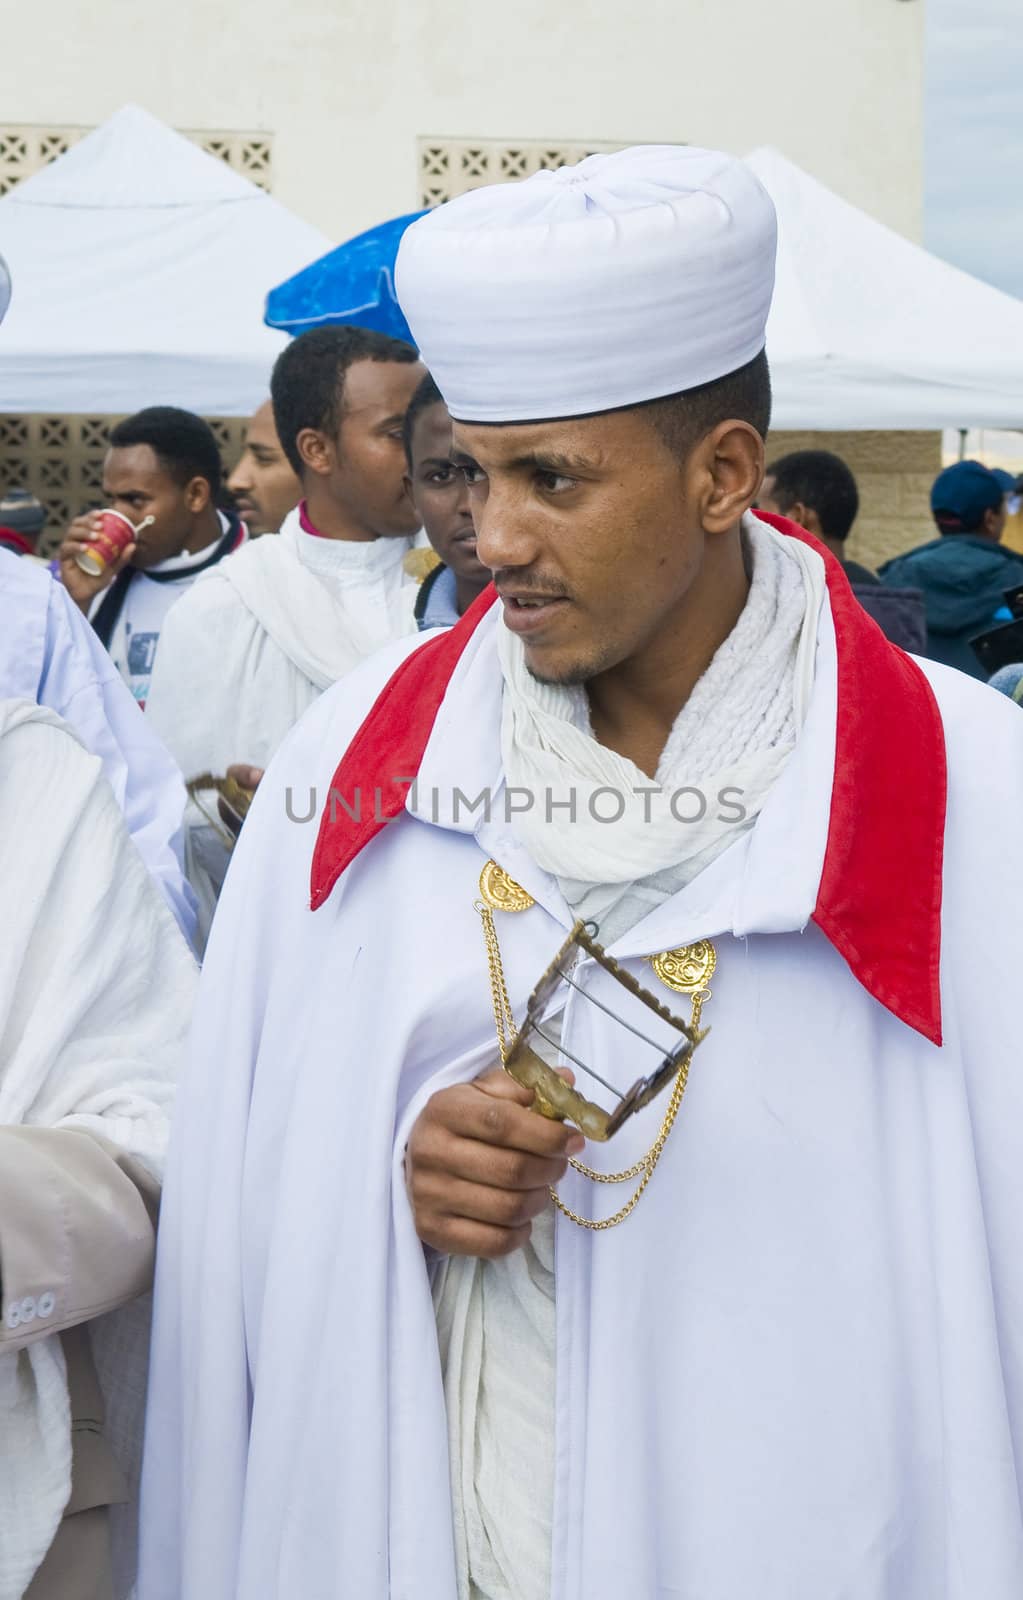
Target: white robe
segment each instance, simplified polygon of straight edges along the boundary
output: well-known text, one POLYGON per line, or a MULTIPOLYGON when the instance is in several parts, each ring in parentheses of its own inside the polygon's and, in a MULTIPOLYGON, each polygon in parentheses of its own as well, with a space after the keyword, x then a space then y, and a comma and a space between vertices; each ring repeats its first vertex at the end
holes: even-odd
MULTIPOLYGON (((557 1219, 557 1384, 551 1600, 1018 1600, 1023 1588, 1023 1515, 1016 1462, 1023 1451, 1023 1277, 1018 1240, 1023 1186, 1023 1079, 1019 1073, 1018 940, 1023 858, 1014 816, 1023 786, 1023 727, 1017 708, 958 673, 923 663, 943 720, 949 767, 940 973, 945 1043, 940 1048, 861 986, 813 914, 830 855, 833 786, 847 798, 856 750, 836 761, 837 654, 830 605, 823 608, 808 722, 753 830, 621 939, 611 953, 649 985, 647 955, 706 937, 717 942, 718 968, 686 1100, 652 1183, 626 1225, 596 1236, 557 1219)), ((498 927, 515 1015, 571 922, 558 889, 518 845, 502 814, 456 813, 451 791, 500 793, 500 682, 491 614, 468 643, 436 717, 414 800, 354 861, 320 911, 306 909, 313 826, 282 825, 286 789, 326 797, 338 760, 404 649, 367 664, 311 711, 280 753, 257 798, 211 942, 162 1220, 147 1456, 140 1600, 454 1600, 456 1589, 445 1406, 429 1277, 402 1180, 403 1147, 429 1095, 494 1063, 496 1050, 476 887, 483 862, 493 855, 538 902, 498 927)), ((574 994, 565 1011, 565 1044, 611 1079, 631 1081, 640 1062, 622 1060, 621 1032, 574 994)), ((664 1111, 655 1104, 588 1159, 619 1168, 648 1149, 664 1111)), ((941 773, 905 770, 900 829, 938 814, 924 798, 941 773)), ((571 1174, 561 1192, 575 1209, 600 1213, 605 1194, 571 1174)), ((577 975, 587 989, 620 1007, 613 982, 587 961, 577 975)), ((900 951, 888 949, 874 984, 898 990, 900 951)), ((936 888, 933 871, 918 913, 924 931, 936 888)), ((929 941, 917 962, 936 978, 929 941)), ((885 717, 867 690, 863 716, 885 717)), ((840 883, 855 913, 858 884, 840 883)))
MULTIPOLYGON (((416 631, 413 611, 418 585, 402 566, 412 540, 399 538, 354 542, 327 539, 304 532, 297 508, 286 520, 278 536, 257 539, 201 577, 166 616, 147 704, 147 720, 172 753, 187 781, 208 772, 221 777, 236 762, 265 767, 287 733, 322 692, 390 639, 416 631)), ((190 876, 200 900, 201 937, 206 936, 230 854, 206 816, 192 802, 188 809, 190 876)), ((208 802, 216 816, 215 796, 208 802)))
MULTIPOLYGON (((195 963, 132 844, 96 757, 86 752, 66 723, 28 700, 0 700, 0 873, 4 910, 0 960, 0 1124, 84 1130, 114 1143, 158 1176, 162 1169, 172 1099, 188 1026, 195 979, 195 963)), ((72 1488, 70 1420, 63 1351, 55 1332, 22 1349, 0 1353, 0 1597, 17 1600, 52 1541, 72 1488)), ((107 1430, 121 1465, 131 1479, 138 1468, 148 1328, 145 1303, 135 1302, 90 1324, 95 1358, 108 1388, 107 1430)), ((119 1528, 120 1595, 130 1587, 133 1534, 131 1525, 119 1528)), ((111 1244, 120 1237, 112 1221, 111 1244)))
POLYGON ((179 773, 140 712, 104 648, 63 587, 45 569, 4 553, 0 554, 0 698, 26 698, 50 708, 69 723, 85 747, 98 756, 132 838, 189 942, 194 939, 196 927, 195 899, 183 875, 183 820, 186 797, 179 773))

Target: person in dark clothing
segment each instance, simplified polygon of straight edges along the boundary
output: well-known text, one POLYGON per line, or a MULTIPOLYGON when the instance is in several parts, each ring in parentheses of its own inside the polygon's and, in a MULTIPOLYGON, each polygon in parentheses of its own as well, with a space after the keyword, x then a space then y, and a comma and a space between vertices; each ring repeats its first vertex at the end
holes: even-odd
POLYGON ((923 597, 915 587, 900 589, 883 585, 877 574, 861 564, 845 559, 846 543, 860 508, 856 479, 843 459, 826 450, 805 450, 787 454, 767 467, 758 503, 765 511, 790 518, 822 541, 839 560, 858 600, 892 642, 912 653, 924 653, 927 635, 923 597))
POLYGON ((923 591, 927 615, 928 639, 926 655, 982 680, 988 676, 970 647, 970 640, 1010 614, 1005 606, 1004 591, 1023 583, 1023 557, 999 544, 1006 518, 1003 486, 992 472, 977 461, 963 461, 943 471, 932 486, 931 507, 941 537, 886 563, 879 571, 885 585, 915 585, 923 591))

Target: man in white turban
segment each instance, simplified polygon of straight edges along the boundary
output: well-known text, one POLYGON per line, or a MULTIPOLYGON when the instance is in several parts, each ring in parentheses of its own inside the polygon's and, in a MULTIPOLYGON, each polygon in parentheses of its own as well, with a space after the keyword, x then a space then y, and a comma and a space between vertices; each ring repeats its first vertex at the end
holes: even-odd
POLYGON ((836 559, 790 523, 755 515, 771 401, 764 347, 776 242, 772 203, 743 164, 699 149, 637 149, 459 198, 407 231, 396 268, 399 301, 451 413, 483 560, 496 582, 448 633, 390 647, 324 697, 288 739, 262 785, 211 943, 164 1222, 149 1437, 142 1600, 369 1596, 416 1600, 1016 1600, 1023 1584, 1023 1525, 1016 1464, 1023 1449, 1023 1279, 1018 1250, 1023 1134, 1013 959, 1023 861, 999 809, 1023 781, 1023 729, 1013 708, 955 672, 902 655, 858 607, 836 559))

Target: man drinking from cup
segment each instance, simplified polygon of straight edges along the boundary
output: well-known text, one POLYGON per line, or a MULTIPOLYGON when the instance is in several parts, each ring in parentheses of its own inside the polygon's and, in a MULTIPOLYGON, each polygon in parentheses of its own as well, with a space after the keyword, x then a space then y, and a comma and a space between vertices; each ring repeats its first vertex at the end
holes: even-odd
POLYGON ((104 510, 77 517, 58 553, 61 577, 72 598, 87 615, 139 704, 145 706, 158 641, 166 613, 197 577, 240 546, 247 537, 245 525, 233 514, 217 509, 223 474, 218 446, 209 425, 192 413, 170 407, 151 407, 115 426, 103 470, 104 510))

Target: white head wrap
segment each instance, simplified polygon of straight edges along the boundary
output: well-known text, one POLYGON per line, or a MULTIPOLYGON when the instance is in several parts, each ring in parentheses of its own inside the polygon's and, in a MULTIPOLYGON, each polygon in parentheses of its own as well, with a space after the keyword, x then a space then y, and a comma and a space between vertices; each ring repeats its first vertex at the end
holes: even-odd
POLYGON ((606 411, 681 392, 737 371, 763 350, 774 279, 776 220, 772 201, 748 166, 726 155, 682 146, 647 146, 588 158, 575 166, 538 173, 524 181, 477 189, 430 213, 405 231, 395 268, 398 297, 419 348, 455 418, 481 422, 537 421, 606 411))

